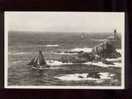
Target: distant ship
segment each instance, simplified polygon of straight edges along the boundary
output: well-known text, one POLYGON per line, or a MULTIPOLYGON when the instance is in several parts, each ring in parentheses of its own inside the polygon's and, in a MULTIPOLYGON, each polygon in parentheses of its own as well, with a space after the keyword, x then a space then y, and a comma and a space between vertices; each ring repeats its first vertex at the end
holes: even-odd
POLYGON ((43 69, 47 67, 49 67, 46 63, 46 62, 43 55, 41 50, 39 50, 39 52, 38 56, 37 56, 32 59, 31 60, 28 64, 29 65, 31 65, 33 69, 43 69))

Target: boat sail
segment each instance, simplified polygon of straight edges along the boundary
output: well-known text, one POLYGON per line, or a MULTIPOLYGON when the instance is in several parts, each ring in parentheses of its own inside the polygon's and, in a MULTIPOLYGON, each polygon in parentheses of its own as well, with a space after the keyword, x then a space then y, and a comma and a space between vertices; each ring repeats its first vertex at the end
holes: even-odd
POLYGON ((28 65, 32 65, 32 68, 39 69, 46 67, 48 67, 45 60, 41 50, 39 50, 39 55, 33 58, 28 64, 28 65))

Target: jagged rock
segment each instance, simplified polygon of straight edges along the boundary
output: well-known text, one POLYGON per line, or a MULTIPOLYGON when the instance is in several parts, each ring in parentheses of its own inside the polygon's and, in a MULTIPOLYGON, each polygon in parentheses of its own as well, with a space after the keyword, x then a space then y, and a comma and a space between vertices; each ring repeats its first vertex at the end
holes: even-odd
POLYGON ((121 56, 120 53, 117 52, 115 47, 112 41, 108 40, 107 40, 102 43, 96 46, 92 49, 92 53, 93 53, 100 56, 100 57, 105 58, 116 58, 121 56))
POLYGON ((89 61, 93 61, 95 58, 94 54, 93 53, 89 53, 81 52, 83 53, 79 53, 78 56, 80 59, 85 58, 85 60, 89 61))
POLYGON ((85 78, 82 76, 77 76, 80 78, 85 78))
POLYGON ((106 64, 111 64, 111 65, 114 63, 106 61, 105 59, 108 58, 116 58, 121 57, 121 54, 117 52, 115 47, 114 44, 115 41, 107 40, 102 43, 94 47, 91 52, 85 52, 81 51, 77 53, 79 54, 72 56, 63 56, 61 57, 61 61, 65 63, 69 62, 72 63, 81 63, 91 61, 101 61, 106 64))
POLYGON ((86 76, 88 77, 99 78, 100 78, 100 76, 99 72, 93 71, 89 72, 90 73, 86 76))

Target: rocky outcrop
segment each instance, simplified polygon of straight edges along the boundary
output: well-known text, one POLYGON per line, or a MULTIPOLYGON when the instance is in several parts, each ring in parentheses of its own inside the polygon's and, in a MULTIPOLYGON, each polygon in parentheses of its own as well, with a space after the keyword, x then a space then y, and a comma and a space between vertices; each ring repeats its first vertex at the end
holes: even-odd
POLYGON ((114 47, 114 42, 109 40, 107 40, 102 43, 96 46, 92 49, 92 53, 96 55, 98 55, 103 58, 117 58, 121 56, 121 54, 117 52, 115 46, 114 47))
POLYGON ((99 56, 94 54, 90 52, 91 53, 81 52, 79 53, 78 54, 73 56, 63 55, 60 60, 61 61, 64 63, 82 63, 92 61, 100 61, 101 59, 99 56))
POLYGON ((90 61, 100 61, 101 59, 101 57, 92 53, 92 52, 87 53, 85 52, 81 52, 83 53, 79 53, 78 56, 80 59, 84 58, 85 60, 90 61))
POLYGON ((105 59, 108 58, 116 58, 121 57, 121 54, 118 52, 116 50, 115 45, 114 47, 115 41, 109 40, 107 40, 102 43, 94 47, 91 52, 85 52, 81 51, 76 54, 77 55, 72 56, 68 56, 66 55, 61 57, 61 61, 65 63, 69 63, 67 62, 74 63, 82 63, 92 61, 90 62, 94 61, 96 62, 101 61, 106 64, 110 64, 113 65, 113 62, 109 62, 105 59))
POLYGON ((82 63, 87 62, 87 59, 83 57, 81 58, 77 55, 73 56, 63 55, 60 60, 61 61, 64 63, 82 63))

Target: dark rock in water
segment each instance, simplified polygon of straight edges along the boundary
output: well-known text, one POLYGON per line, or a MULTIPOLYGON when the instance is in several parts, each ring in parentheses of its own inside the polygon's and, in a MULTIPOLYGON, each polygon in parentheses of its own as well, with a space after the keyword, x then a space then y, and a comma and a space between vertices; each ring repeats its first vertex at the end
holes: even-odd
POLYGON ((96 54, 103 58, 117 58, 121 56, 121 54, 117 52, 115 47, 112 41, 108 40, 107 40, 102 43, 96 46, 92 49, 92 53, 96 54))
POLYGON ((74 63, 82 63, 90 61, 94 61, 99 59, 100 58, 96 56, 98 55, 95 55, 92 53, 81 52, 79 53, 78 54, 73 56, 63 55, 60 60, 61 61, 64 63, 69 63, 67 62, 74 63))
POLYGON ((78 56, 81 60, 83 58, 87 61, 85 62, 92 61, 96 62, 101 61, 102 58, 98 55, 95 54, 91 52, 88 53, 84 52, 83 53, 79 53, 78 56))
POLYGON ((77 76, 80 78, 85 78, 82 76, 77 76))
POLYGON ((93 53, 89 53, 81 52, 83 53, 79 53, 78 56, 80 59, 84 59, 83 58, 88 61, 93 61, 95 57, 93 53))
POLYGON ((87 76, 87 77, 100 78, 100 76, 99 72, 91 71, 93 72, 89 72, 87 76))

